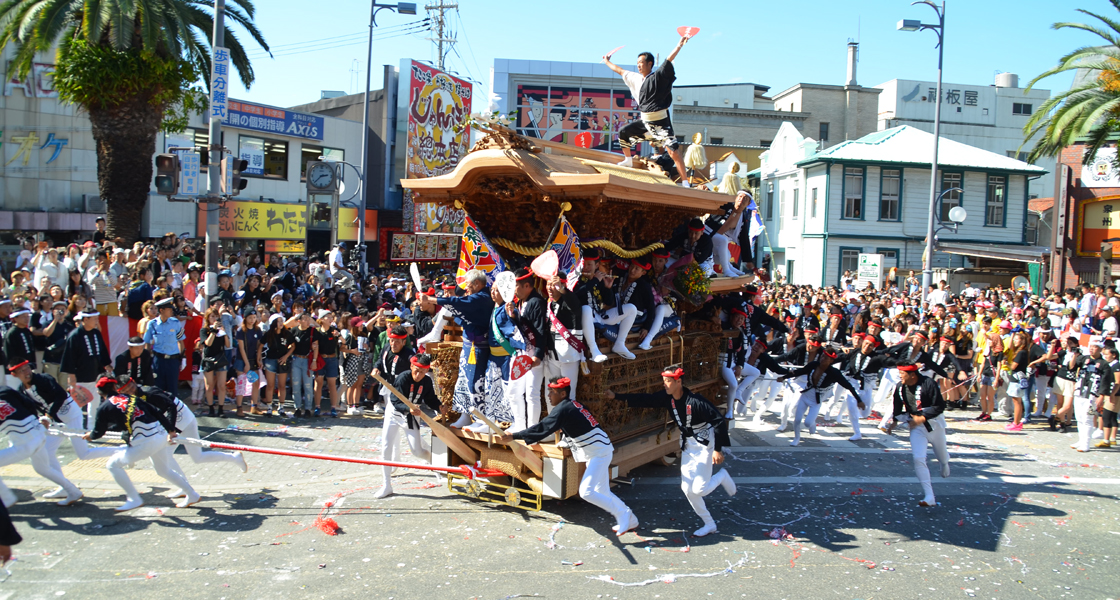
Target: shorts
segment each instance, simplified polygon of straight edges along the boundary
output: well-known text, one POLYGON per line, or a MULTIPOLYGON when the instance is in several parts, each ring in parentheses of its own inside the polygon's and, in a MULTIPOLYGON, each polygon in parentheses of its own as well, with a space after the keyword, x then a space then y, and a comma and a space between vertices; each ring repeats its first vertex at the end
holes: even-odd
POLYGON ((994 386, 996 378, 993 376, 985 375, 980 377, 980 386, 994 386))
POLYGON ((250 370, 260 370, 257 368, 253 368, 247 369, 244 361, 239 357, 233 361, 233 369, 239 373, 246 372, 250 370))
POLYGON ((314 373, 316 377, 335 378, 337 379, 339 375, 339 361, 337 356, 331 357, 321 357, 324 362, 324 367, 314 373))
POLYGON ((1101 428, 1116 428, 1118 425, 1118 412, 1106 410, 1102 410, 1101 423, 1101 428))
POLYGON ((1065 398, 1072 398, 1074 391, 1074 382, 1068 379, 1055 377, 1054 382, 1059 394, 1065 398))
POLYGON ((215 359, 203 358, 202 371, 205 373, 225 371, 228 370, 228 363, 224 355, 222 357, 215 359))
POLYGON ((278 359, 264 359, 263 366, 265 371, 276 374, 289 374, 291 370, 291 365, 290 361, 280 363, 278 359))
POLYGON ((636 120, 624 126, 619 132, 619 143, 622 148, 631 148, 638 143, 644 140, 650 141, 651 145, 671 150, 679 150, 680 144, 674 134, 673 126, 669 117, 652 121, 636 120))

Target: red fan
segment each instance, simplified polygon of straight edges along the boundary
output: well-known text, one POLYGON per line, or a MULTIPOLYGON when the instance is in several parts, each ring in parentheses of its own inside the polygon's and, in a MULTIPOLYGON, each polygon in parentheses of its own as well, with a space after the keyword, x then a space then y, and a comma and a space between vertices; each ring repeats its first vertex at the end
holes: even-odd
POLYGON ((559 261, 558 256, 554 250, 549 249, 533 260, 531 264, 531 268, 534 274, 547 281, 551 279, 557 274, 559 267, 559 261))
POLYGON ((593 139, 591 133, 587 132, 581 132, 575 136, 575 146, 583 148, 590 148, 592 144, 593 139))
POLYGON ((612 56, 623 48, 625 47, 625 45, 615 48, 603 56, 607 58, 613 57, 612 56))
POLYGON ((520 354, 511 361, 510 370, 510 379, 516 381, 532 370, 533 366, 531 357, 525 354, 520 354))
POLYGON ((701 29, 697 27, 684 26, 676 28, 679 35, 685 38, 690 38, 695 36, 701 29))

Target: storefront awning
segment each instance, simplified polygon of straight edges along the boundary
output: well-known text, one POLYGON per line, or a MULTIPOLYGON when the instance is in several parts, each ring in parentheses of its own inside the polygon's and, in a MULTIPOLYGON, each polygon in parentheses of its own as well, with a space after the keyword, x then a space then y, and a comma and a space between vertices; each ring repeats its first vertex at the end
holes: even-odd
POLYGON ((1045 256, 1050 254, 1050 248, 1045 246, 1018 246, 987 244, 975 244, 942 242, 937 245, 936 251, 965 256, 1004 260, 1028 263, 1043 263, 1045 256))

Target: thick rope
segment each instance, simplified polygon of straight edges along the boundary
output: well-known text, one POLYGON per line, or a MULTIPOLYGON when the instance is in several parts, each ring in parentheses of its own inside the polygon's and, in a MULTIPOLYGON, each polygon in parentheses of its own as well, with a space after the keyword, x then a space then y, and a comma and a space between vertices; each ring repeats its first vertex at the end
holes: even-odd
MULTIPOLYGON (((662 243, 656 242, 638 250, 627 250, 608 240, 596 240, 588 242, 581 242, 580 246, 602 248, 624 259, 630 259, 645 255, 656 249, 664 247, 662 243)), ((528 247, 504 238, 491 238, 495 244, 524 256, 538 256, 547 250, 551 246, 547 244, 539 247, 528 247)))

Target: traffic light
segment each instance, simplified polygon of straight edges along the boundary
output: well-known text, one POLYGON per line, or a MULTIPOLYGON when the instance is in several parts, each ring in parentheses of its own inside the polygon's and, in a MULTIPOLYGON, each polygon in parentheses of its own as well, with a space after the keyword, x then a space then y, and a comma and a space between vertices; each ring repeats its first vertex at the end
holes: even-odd
POLYGON ((179 185, 179 157, 175 154, 159 154, 156 158, 156 171, 155 184, 157 193, 168 196, 178 193, 179 185))
POLYGON ((234 170, 232 178, 232 182, 229 194, 232 196, 236 196, 247 187, 248 182, 249 181, 241 177, 241 173, 248 168, 248 160, 240 159, 233 159, 234 170))

